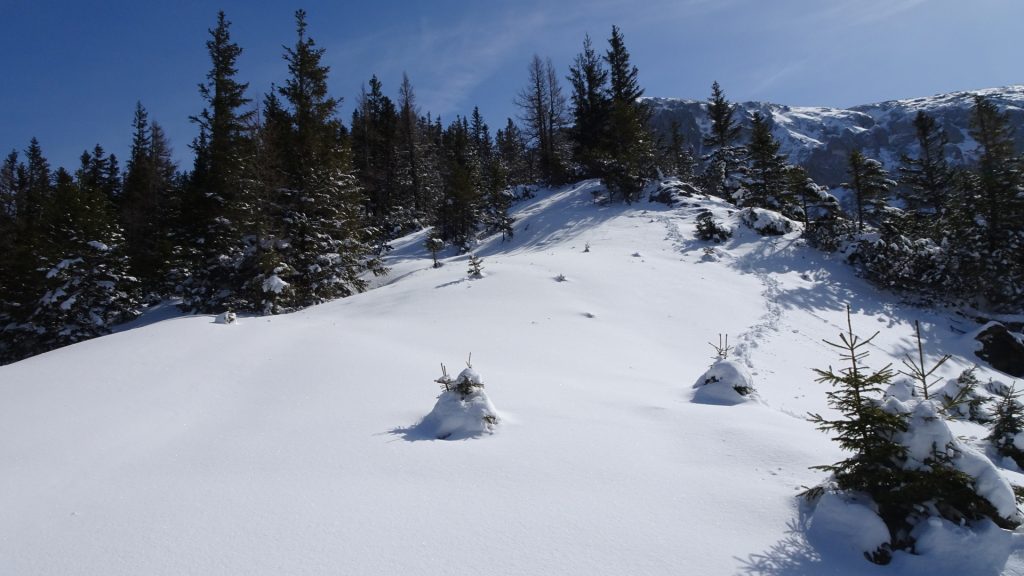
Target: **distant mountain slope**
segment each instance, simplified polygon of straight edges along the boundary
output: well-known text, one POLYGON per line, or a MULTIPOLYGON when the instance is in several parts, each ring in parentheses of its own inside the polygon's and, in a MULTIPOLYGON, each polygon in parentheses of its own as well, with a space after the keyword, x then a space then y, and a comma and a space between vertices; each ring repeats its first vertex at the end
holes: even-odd
MULTIPOLYGON (((968 134, 970 111, 975 95, 984 95, 1008 113, 1015 129, 1019 149, 1024 149, 1024 84, 1007 87, 949 93, 926 97, 855 106, 848 109, 817 107, 799 107, 763 102, 744 102, 737 105, 746 112, 745 125, 751 113, 758 111, 773 120, 773 132, 782 144, 782 151, 794 162, 805 166, 819 183, 834 186, 845 180, 846 160, 850 150, 860 148, 868 155, 882 160, 888 170, 894 171, 898 165, 900 155, 915 150, 916 142, 912 122, 917 112, 921 110, 938 119, 949 135, 950 145, 946 151, 951 162, 960 163, 967 161, 977 146, 968 134)), ((705 101, 662 98, 647 98, 654 112, 652 120, 657 129, 667 131, 673 120, 678 121, 687 140, 700 153, 702 136, 708 129, 705 101)))

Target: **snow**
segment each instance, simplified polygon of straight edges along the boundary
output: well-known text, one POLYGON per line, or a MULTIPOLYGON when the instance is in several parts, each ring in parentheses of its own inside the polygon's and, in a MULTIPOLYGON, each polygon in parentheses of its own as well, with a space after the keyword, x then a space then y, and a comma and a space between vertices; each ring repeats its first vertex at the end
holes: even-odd
POLYGON ((291 285, 280 278, 277 274, 273 274, 265 279, 262 285, 263 292, 279 294, 289 286, 291 285))
MULTIPOLYGON (((368 292, 287 315, 251 318, 226 330, 202 316, 171 317, 161 308, 135 327, 0 368, 0 575, 329 574, 800 575, 1023 574, 1024 555, 1018 536, 987 525, 970 531, 944 523, 920 529, 921 555, 898 554, 887 568, 870 564, 857 553, 880 535, 868 509, 827 493, 809 520, 799 494, 827 478, 812 467, 844 458, 838 446, 806 420, 807 411, 834 417, 811 370, 836 363, 835 352, 822 342, 846 329, 845 305, 852 305, 854 330, 866 337, 878 329, 869 361, 874 368, 896 361, 913 348, 914 320, 926 327, 926 355, 955 354, 935 376, 950 379, 972 365, 973 343, 959 318, 943 311, 909 308, 857 278, 839 257, 808 249, 795 232, 765 238, 744 227, 715 248, 716 260, 702 261, 707 244, 694 238, 694 218, 702 209, 735 223, 729 204, 695 197, 675 208, 656 204, 594 205, 595 181, 548 191, 517 206, 514 239, 484 238, 472 250, 486 260, 487 278, 468 281, 464 256, 442 255, 447 265, 436 269, 423 246, 426 230, 398 240, 387 257, 391 275, 374 279, 368 292), (471 354, 501 412, 497 429, 457 441, 423 441, 432 405, 447 416, 451 400, 434 401, 438 362, 471 354), (694 402, 690 384, 709 366, 708 340, 729 333, 733 369, 745 371, 760 400, 731 406, 694 402)), ((995 493, 1022 475, 984 465, 974 475, 995 493)), ((986 430, 973 422, 955 422, 955 437, 984 438, 986 430)), ((964 466, 986 464, 964 444, 964 466)), ((983 366, 977 374, 981 383, 1000 375, 983 366)), ((494 410, 481 396, 469 408, 494 410)))
POLYGON ((890 535, 887 527, 870 502, 830 490, 826 490, 816 503, 809 523, 808 536, 812 542, 853 564, 864 561, 864 554, 871 554, 890 541, 890 535))

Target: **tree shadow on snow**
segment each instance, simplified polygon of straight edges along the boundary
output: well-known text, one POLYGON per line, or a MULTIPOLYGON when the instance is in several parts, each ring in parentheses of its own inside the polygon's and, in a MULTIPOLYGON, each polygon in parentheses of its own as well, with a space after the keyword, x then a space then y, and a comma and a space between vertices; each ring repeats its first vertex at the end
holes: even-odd
POLYGON ((745 558, 736 558, 740 563, 740 570, 736 575, 763 576, 815 576, 834 573, 834 566, 831 571, 825 564, 821 555, 806 539, 806 518, 798 520, 791 520, 787 525, 786 536, 763 553, 751 554, 745 558))

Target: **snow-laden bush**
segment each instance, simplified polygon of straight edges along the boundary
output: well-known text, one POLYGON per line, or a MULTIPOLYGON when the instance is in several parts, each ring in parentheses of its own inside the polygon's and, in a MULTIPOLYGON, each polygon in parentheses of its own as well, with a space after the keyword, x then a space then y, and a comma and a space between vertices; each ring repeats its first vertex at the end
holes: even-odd
POLYGON ((697 380, 693 387, 696 391, 693 398, 694 402, 709 404, 726 405, 734 405, 749 401, 755 398, 755 391, 750 374, 742 364, 736 361, 720 358, 697 380))
POLYGON ((705 241, 723 242, 732 236, 732 231, 714 219, 712 213, 708 210, 704 210, 697 215, 696 220, 696 235, 698 239, 705 241))
POLYGON ((753 230, 762 235, 782 235, 793 231, 793 222, 778 212, 755 207, 750 207, 742 210, 740 214, 740 218, 743 223, 753 230))
POLYGON ((991 523, 1012 530, 1022 521, 1011 487, 987 458, 954 437, 941 414, 942 406, 938 401, 909 395, 914 387, 900 386, 889 387, 893 394, 881 394, 894 375, 889 366, 873 372, 864 363, 868 346, 874 338, 862 339, 854 334, 848 312, 848 330, 840 336, 841 344, 829 343, 842 351, 841 357, 850 366, 841 370, 817 370, 819 381, 834 386, 828 393, 829 405, 842 415, 842 419, 828 420, 814 413, 810 418, 823 431, 835 434, 835 440, 852 456, 834 464, 815 467, 833 473, 825 484, 807 492, 810 501, 820 503, 823 495, 834 492, 848 498, 856 498, 876 513, 888 529, 889 539, 875 549, 862 551, 873 563, 888 564, 896 550, 913 552, 924 526, 931 526, 935 517, 966 527, 984 530, 991 523))
POLYGON ((225 311, 215 317, 214 322, 217 324, 233 324, 237 321, 237 316, 235 312, 231 311, 225 311))
POLYGON ((426 437, 448 440, 466 439, 493 432, 499 421, 498 413, 484 390, 484 385, 478 373, 470 366, 463 370, 456 379, 452 380, 442 364, 442 376, 436 380, 443 388, 433 409, 417 426, 417 432, 426 437))

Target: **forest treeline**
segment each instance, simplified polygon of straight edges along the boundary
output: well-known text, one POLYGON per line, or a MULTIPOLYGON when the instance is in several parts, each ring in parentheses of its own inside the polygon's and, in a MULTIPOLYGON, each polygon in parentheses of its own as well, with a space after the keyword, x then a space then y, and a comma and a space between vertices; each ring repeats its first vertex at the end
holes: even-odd
POLYGON ((238 76, 237 61, 243 49, 230 39, 231 22, 220 12, 206 42, 211 64, 198 91, 204 105, 191 119, 198 131, 190 146, 194 160, 190 168, 176 165, 166 133, 140 102, 134 112, 129 156, 123 162, 98 145, 84 152, 75 169, 52 168, 35 138, 22 152, 10 151, 0 168, 0 361, 8 362, 105 333, 153 303, 175 297, 185 311, 278 314, 362 291, 368 274, 383 274, 389 239, 430 227, 429 246, 469 250, 478 234, 514 235, 510 205, 542 186, 600 177, 611 201, 636 202, 653 179, 673 177, 742 206, 768 208, 805 223, 808 236, 822 248, 850 247, 867 275, 883 283, 940 299, 1003 309, 1022 305, 1024 266, 1022 163, 1006 116, 984 98, 977 98, 970 132, 980 147, 975 165, 949 166, 942 148, 948 143, 940 126, 923 112, 916 120, 919 154, 904 158, 895 178, 877 161, 851 150, 849 188, 854 194, 856 211, 845 215, 834 197, 781 155, 768 117, 742 118, 715 82, 707 106, 710 127, 699 159, 676 126, 656 134, 621 30, 613 26, 606 47, 598 49, 588 35, 566 74, 556 70, 550 60, 535 56, 528 64, 525 84, 513 98, 521 113, 492 131, 478 108, 447 122, 418 107, 413 83, 405 74, 393 100, 375 75, 356 99, 348 123, 340 117, 341 101, 328 90, 329 69, 300 9, 295 14, 295 42, 283 50, 287 76, 258 99, 238 76))

